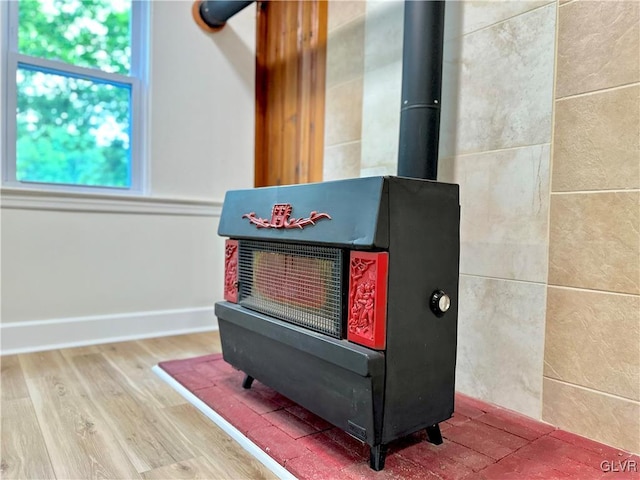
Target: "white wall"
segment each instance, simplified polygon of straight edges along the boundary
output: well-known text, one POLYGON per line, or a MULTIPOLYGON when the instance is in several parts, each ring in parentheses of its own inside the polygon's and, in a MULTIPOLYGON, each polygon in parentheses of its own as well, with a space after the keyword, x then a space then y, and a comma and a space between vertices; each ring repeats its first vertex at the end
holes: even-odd
POLYGON ((225 190, 253 186, 255 67, 255 6, 251 5, 230 20, 223 30, 215 34, 207 35, 197 28, 192 19, 189 2, 179 1, 152 2, 151 99, 151 183, 154 195, 222 200, 225 190))
POLYGON ((226 190, 253 186, 255 9, 252 5, 232 19, 221 32, 209 36, 198 30, 191 17, 191 4, 183 1, 152 2, 150 58, 149 186, 150 198, 130 201, 25 195, 4 189, 2 193, 2 352, 51 347, 61 343, 92 343, 120 337, 154 335, 175 331, 214 328, 213 302, 221 297, 223 240, 215 236, 220 205, 226 190))

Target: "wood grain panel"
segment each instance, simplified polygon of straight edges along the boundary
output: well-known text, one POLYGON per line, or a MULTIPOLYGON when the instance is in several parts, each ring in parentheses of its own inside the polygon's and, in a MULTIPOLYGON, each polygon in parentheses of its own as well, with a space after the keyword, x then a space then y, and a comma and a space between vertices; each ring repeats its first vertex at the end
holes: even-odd
MULTIPOLYGON (((60 350, 52 350, 50 351, 38 352, 18 355, 22 371, 28 387, 30 388, 29 379, 35 378, 56 377, 61 379, 69 385, 77 385, 77 378, 69 368, 69 366, 60 350)), ((31 389, 29 394, 32 395, 31 389)))
MULTIPOLYGON (((267 51, 265 47, 265 41, 267 34, 267 2, 260 1, 258 4, 256 20, 256 50, 255 73, 255 115, 254 186, 265 186, 267 181, 268 171, 268 156, 265 150, 267 144, 266 117, 267 113, 266 109, 267 105, 267 83, 265 80, 267 75, 269 58, 267 58, 267 51)), ((277 7, 269 7, 273 9, 277 7)))
MULTIPOLYGON (((283 125, 282 133, 283 147, 281 155, 281 167, 276 184, 300 183, 298 164, 305 160, 298 158, 299 138, 300 129, 304 128, 303 124, 298 124, 298 114, 306 107, 298 104, 299 94, 294 96, 294 92, 300 92, 301 88, 298 76, 299 58, 300 52, 298 48, 298 21, 299 14, 303 8, 303 2, 282 2, 284 9, 284 16, 285 22, 282 28, 283 40, 283 68, 284 74, 283 83, 284 91, 282 97, 283 117, 281 121, 283 125)), ((271 88, 278 88, 278 84, 270 85, 271 88)))
POLYGON ((168 465, 196 456, 188 443, 175 429, 161 421, 158 410, 136 399, 135 392, 130 391, 125 378, 100 354, 91 354, 72 358, 72 362, 92 400, 111 419, 116 438, 137 470, 141 472, 168 465))
POLYGON ((2 402, 1 467, 0 471, 2 479, 44 479, 55 478, 54 473, 32 403, 29 398, 19 398, 2 402))
POLYGON ((311 19, 317 18, 313 27, 316 32, 316 39, 312 35, 307 36, 304 52, 308 59, 303 71, 308 72, 309 80, 309 94, 305 97, 311 99, 310 112, 311 121, 307 123, 309 138, 313 139, 310 152, 311 156, 308 163, 309 169, 309 181, 322 181, 324 149, 324 136, 326 77, 326 56, 328 13, 328 1, 320 1, 308 3, 311 8, 311 19))
POLYGON ((204 457, 199 457, 180 462, 143 473, 143 477, 147 480, 164 480, 168 479, 177 480, 191 480, 225 478, 232 478, 225 475, 225 472, 216 465, 208 460, 204 457))
POLYGON ((149 375, 149 365, 158 363, 159 359, 139 344, 132 342, 122 342, 99 346, 100 350, 109 363, 118 371, 129 390, 135 393, 136 397, 147 405, 158 408, 186 403, 186 400, 158 377, 154 375, 149 375))
POLYGON ((59 351, 39 353, 20 355, 20 360, 30 395, 56 477, 68 479, 77 478, 87 479, 102 478, 141 478, 120 447, 107 423, 96 406, 89 398, 77 376, 59 351))
POLYGON ((220 340, 218 332, 205 332, 185 335, 147 339, 137 342, 140 346, 154 355, 158 361, 171 360, 217 353, 221 352, 220 340))
POLYGON ((180 431, 188 434, 190 439, 203 455, 210 455, 213 451, 218 456, 225 459, 224 465, 216 465, 217 469, 223 469, 222 474, 216 478, 276 479, 277 477, 254 457, 244 450, 231 438, 201 413, 190 405, 181 405, 164 409, 165 414, 180 431))
POLYGON ((28 391, 20 365, 17 354, 11 356, 4 356, 0 358, 1 372, 1 397, 3 401, 29 397, 28 391))
POLYGON ((327 24, 327 0, 312 0, 310 1, 260 2, 258 6, 256 60, 256 110, 255 185, 260 186, 315 182, 322 180, 322 163, 324 139, 324 112, 327 24))
POLYGON ((100 353, 100 346, 96 345, 89 345, 91 346, 78 347, 63 349, 59 351, 66 359, 70 359, 76 356, 89 354, 94 353, 100 353))
MULTIPOLYGON (((161 398, 168 393, 154 383, 156 378, 150 368, 160 360, 209 354, 220 351, 219 335, 213 332, 27 354, 3 359, 2 383, 4 396, 2 400, 2 478, 119 478, 140 478, 140 474, 122 449, 138 460, 146 478, 276 478, 273 474, 188 403, 160 409, 148 400, 153 389, 161 398), (146 446, 140 444, 147 441, 156 442, 146 446)), ((174 391, 168 386, 163 384, 166 391, 174 391)))

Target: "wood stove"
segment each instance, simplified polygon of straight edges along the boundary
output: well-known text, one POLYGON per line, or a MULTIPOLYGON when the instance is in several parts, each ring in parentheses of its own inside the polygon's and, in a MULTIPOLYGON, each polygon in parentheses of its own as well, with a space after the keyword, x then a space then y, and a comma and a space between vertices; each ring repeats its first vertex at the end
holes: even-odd
POLYGON ((225 249, 225 301, 216 303, 224 359, 247 375, 243 385, 249 389, 254 378, 276 390, 371 447, 371 468, 383 469, 387 443, 425 428, 431 442, 442 442, 438 424, 453 414, 457 324, 459 244, 459 210, 458 185, 398 177, 372 177, 312 184, 230 191, 225 197, 218 233, 228 238, 225 249))

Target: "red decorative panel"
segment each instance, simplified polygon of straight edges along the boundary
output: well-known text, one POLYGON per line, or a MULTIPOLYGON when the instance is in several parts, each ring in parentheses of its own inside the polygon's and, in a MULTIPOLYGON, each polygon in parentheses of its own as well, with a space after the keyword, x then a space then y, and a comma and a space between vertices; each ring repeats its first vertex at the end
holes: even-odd
POLYGON ((296 219, 291 216, 293 208, 290 204, 275 204, 272 209, 272 215, 270 220, 262 218, 256 216, 255 212, 244 214, 241 218, 246 218, 258 228, 290 229, 295 228, 301 229, 307 226, 314 225, 319 220, 332 218, 326 213, 319 213, 315 211, 310 212, 309 217, 296 219))
POLYGON ((224 294, 224 299, 230 302, 237 303, 238 299, 238 240, 226 240, 225 245, 225 271, 224 294))
POLYGON ((347 340, 375 349, 382 350, 386 347, 386 320, 388 253, 384 252, 366 252, 352 251, 350 258, 349 300, 347 340))

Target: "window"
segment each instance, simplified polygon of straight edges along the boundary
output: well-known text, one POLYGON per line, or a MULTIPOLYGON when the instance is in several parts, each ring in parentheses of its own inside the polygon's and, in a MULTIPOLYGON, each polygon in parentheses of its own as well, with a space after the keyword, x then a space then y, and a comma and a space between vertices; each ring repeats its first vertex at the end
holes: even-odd
POLYGON ((148 16, 148 2, 127 0, 21 0, 8 3, 8 40, 6 60, 6 130, 4 180, 6 186, 40 187, 120 190, 142 192, 142 173, 145 75, 146 69, 146 28, 148 16))

